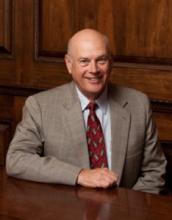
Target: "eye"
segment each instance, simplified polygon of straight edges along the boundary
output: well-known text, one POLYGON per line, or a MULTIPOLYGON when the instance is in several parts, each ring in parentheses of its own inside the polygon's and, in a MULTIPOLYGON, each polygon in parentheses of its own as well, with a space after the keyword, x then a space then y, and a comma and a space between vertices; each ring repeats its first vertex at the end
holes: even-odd
POLYGON ((97 59, 97 63, 101 64, 101 65, 105 64, 109 61, 108 57, 101 57, 97 59))
POLYGON ((80 59, 79 62, 82 67, 83 65, 83 67, 88 65, 90 61, 88 60, 90 59, 83 58, 85 59, 80 59))

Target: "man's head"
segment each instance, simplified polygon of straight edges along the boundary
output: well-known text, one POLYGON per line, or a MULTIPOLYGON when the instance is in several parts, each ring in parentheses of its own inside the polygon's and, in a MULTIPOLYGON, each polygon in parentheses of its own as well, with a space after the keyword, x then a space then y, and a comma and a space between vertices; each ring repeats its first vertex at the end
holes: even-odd
POLYGON ((95 30, 91 29, 85 29, 76 33, 69 41, 68 46, 68 50, 65 59, 66 64, 69 74, 71 74, 74 81, 80 90, 88 99, 93 100, 97 98, 103 91, 107 84, 111 69, 111 57, 110 53, 109 44, 107 37, 95 30))

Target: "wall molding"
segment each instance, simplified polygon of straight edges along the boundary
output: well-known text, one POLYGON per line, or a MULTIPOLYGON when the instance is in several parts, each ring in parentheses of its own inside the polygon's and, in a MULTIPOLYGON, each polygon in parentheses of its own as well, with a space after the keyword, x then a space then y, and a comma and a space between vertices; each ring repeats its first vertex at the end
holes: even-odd
POLYGON ((32 95, 39 92, 43 91, 43 89, 42 89, 36 88, 38 89, 32 88, 26 88, 19 86, 21 87, 16 87, 12 86, 8 87, 9 86, 1 86, 0 84, 0 95, 4 95, 17 96, 26 97, 30 95, 32 95))
POLYGON ((168 113, 172 114, 172 101, 165 100, 155 99, 151 99, 152 108, 154 112, 167 113, 168 113))

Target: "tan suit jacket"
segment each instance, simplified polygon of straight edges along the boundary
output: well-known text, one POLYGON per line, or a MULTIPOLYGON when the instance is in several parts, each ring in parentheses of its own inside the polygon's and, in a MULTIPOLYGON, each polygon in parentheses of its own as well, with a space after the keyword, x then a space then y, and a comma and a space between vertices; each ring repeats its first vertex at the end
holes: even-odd
MULTIPOLYGON (((89 161, 84 123, 79 99, 73 82, 35 95, 28 98, 23 109, 23 118, 16 128, 16 132, 8 150, 6 163, 7 173, 12 176, 29 180, 44 182, 75 185, 77 177, 81 169, 89 167, 89 161)), ((108 94, 110 106, 112 141, 112 170, 119 175, 118 182, 119 186, 145 191, 158 193, 164 187, 164 178, 166 161, 160 147, 157 143, 157 132, 154 124, 152 120, 148 98, 143 94, 135 90, 110 85, 108 94)))

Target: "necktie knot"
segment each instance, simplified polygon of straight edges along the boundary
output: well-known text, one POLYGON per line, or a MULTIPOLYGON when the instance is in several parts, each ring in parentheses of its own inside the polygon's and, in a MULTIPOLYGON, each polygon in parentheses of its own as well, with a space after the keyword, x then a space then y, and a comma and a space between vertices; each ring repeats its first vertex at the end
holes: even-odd
POLYGON ((87 110, 88 108, 91 112, 95 112, 95 111, 98 107, 97 103, 93 102, 90 102, 87 106, 87 110))

